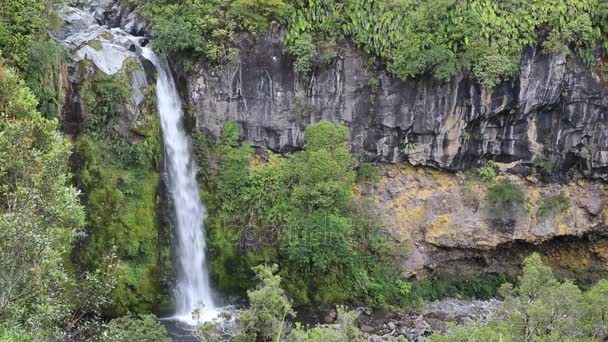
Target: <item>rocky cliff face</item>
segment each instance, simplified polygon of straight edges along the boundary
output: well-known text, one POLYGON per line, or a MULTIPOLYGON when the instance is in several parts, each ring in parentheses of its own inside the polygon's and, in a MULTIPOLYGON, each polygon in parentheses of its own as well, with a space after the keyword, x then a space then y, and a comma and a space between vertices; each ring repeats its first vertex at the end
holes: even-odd
POLYGON ((370 71, 359 50, 345 42, 338 47, 337 57, 326 63, 317 63, 313 73, 305 77, 295 77, 292 68, 292 60, 285 51, 280 30, 256 36, 242 35, 240 42, 241 51, 238 61, 216 67, 200 64, 195 72, 183 75, 187 85, 188 102, 195 116, 197 129, 219 137, 225 121, 236 121, 242 124, 242 138, 277 151, 288 151, 302 147, 305 125, 323 119, 343 122, 351 129, 352 150, 364 159, 394 162, 405 160, 416 165, 425 165, 454 170, 461 170, 478 164, 481 159, 493 159, 507 164, 514 171, 525 172, 534 158, 543 155, 555 164, 555 174, 562 176, 583 175, 605 177, 608 164, 608 131, 605 127, 608 102, 608 92, 601 80, 589 67, 573 56, 548 55, 534 47, 525 52, 518 76, 490 91, 484 90, 468 71, 464 71, 446 82, 427 78, 405 81, 394 78, 379 66, 370 71), (379 79, 379 87, 371 87, 375 82, 379 79))
POLYGON ((97 71, 111 77, 120 72, 127 72, 131 98, 129 102, 124 104, 123 109, 114 124, 114 130, 124 137, 138 133, 138 127, 148 123, 141 121, 140 115, 147 87, 151 84, 150 79, 151 72, 147 72, 144 60, 140 60, 136 51, 136 38, 129 33, 140 34, 148 30, 146 23, 142 21, 133 13, 114 0, 106 0, 101 2, 81 1, 72 6, 64 6, 59 13, 64 22, 61 30, 53 33, 53 37, 73 55, 68 65, 69 85, 66 90, 67 99, 62 120, 63 132, 69 135, 77 134, 90 111, 83 100, 84 90, 97 71), (131 66, 126 68, 127 63, 131 66))
MULTIPOLYGON (((279 151, 291 151, 303 146, 305 125, 324 119, 344 122, 351 130, 352 151, 361 159, 388 161, 380 166, 380 182, 359 184, 355 195, 371 199, 378 206, 392 238, 411 252, 399 262, 405 276, 463 275, 485 272, 516 272, 519 261, 532 250, 540 250, 548 262, 565 269, 608 269, 608 214, 606 186, 600 181, 572 180, 580 176, 605 179, 608 168, 607 91, 598 75, 576 58, 543 54, 539 49, 528 49, 522 61, 519 76, 490 92, 483 89, 466 70, 447 82, 428 78, 411 81, 396 80, 378 65, 370 68, 359 50, 345 42, 339 45, 336 57, 329 61, 318 61, 312 75, 297 77, 292 71, 292 61, 282 45, 282 33, 277 29, 259 36, 241 35, 239 60, 222 66, 197 65, 194 72, 184 72, 178 55, 174 60, 197 130, 219 137, 226 121, 237 121, 242 125, 241 138, 259 146, 279 151), (468 184, 463 175, 451 172, 477 166, 483 159, 495 159, 513 182, 525 190, 527 204, 497 214, 485 201, 486 188, 468 184), (541 184, 531 177, 531 161, 540 155, 549 158, 554 165, 553 180, 571 180, 562 184, 541 184), (539 209, 545 199, 562 193, 570 200, 566 210, 546 215, 540 214, 539 209)), ((70 68, 70 100, 63 123, 66 134, 77 130, 87 113, 80 98, 82 86, 96 70, 112 75, 125 66, 125 61, 135 56, 133 43, 125 36, 149 31, 149 27, 115 1, 105 1, 101 6, 82 4, 63 13, 68 26, 56 36, 76 56, 70 68)), ((145 63, 138 61, 129 74, 132 98, 113 128, 124 137, 135 138, 141 123, 141 106, 147 84, 145 63)))
POLYGON ((466 178, 463 173, 454 174, 423 167, 402 164, 385 164, 380 166, 380 182, 359 184, 356 193, 360 198, 368 198, 379 208, 389 233, 400 245, 408 246, 409 252, 399 263, 404 275, 423 277, 430 275, 457 276, 469 275, 481 272, 502 273, 516 273, 519 262, 532 251, 539 251, 547 262, 558 270, 571 270, 608 269, 608 213, 606 185, 602 182, 582 180, 561 184, 542 185, 536 182, 534 178, 512 175, 498 176, 508 178, 525 193, 525 204, 498 211, 487 202, 488 185, 466 178), (548 208, 547 201, 557 195, 565 198, 563 208, 548 208))
POLYGON ((566 184, 544 185, 526 177, 533 172, 532 161, 536 158, 548 158, 553 165, 553 180, 571 180, 578 177, 605 178, 608 164, 608 130, 606 126, 608 111, 608 89, 596 73, 574 56, 544 54, 539 48, 529 48, 523 57, 518 75, 492 91, 484 90, 466 69, 448 81, 439 81, 428 78, 406 81, 395 79, 378 65, 370 68, 357 48, 342 42, 333 61, 317 63, 311 76, 297 77, 292 71, 292 60, 285 51, 280 30, 257 36, 241 35, 240 56, 236 62, 213 67, 201 63, 193 73, 181 73, 186 85, 187 100, 196 120, 196 129, 218 137, 226 121, 237 121, 242 125, 241 138, 276 151, 290 151, 303 146, 305 125, 324 119, 344 123, 350 128, 352 149, 360 159, 392 162, 381 166, 381 182, 359 186, 358 194, 373 199, 384 213, 392 237, 412 251, 400 262, 404 275, 463 275, 481 272, 515 272, 519 261, 533 250, 541 251, 549 263, 565 269, 607 268, 605 229, 608 222, 605 185, 600 182, 572 181, 566 184), (485 159, 497 160, 502 171, 509 171, 511 180, 525 191, 527 204, 502 213, 494 212, 485 200, 486 189, 467 186, 463 175, 406 165, 400 161, 452 171, 475 167, 485 159), (538 209, 546 199, 562 192, 570 200, 566 211, 545 215, 538 209))

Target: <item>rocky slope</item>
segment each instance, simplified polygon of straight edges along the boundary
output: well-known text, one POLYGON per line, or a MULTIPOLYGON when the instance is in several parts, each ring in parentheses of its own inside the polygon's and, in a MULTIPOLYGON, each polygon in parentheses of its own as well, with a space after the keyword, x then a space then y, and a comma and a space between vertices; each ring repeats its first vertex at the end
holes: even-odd
POLYGON ((242 35, 240 41, 240 55, 237 61, 219 66, 198 65, 196 71, 182 74, 187 86, 188 101, 196 119, 196 128, 218 137, 225 121, 239 121, 242 126, 242 138, 277 151, 289 151, 302 146, 305 125, 323 119, 345 122, 350 129, 353 151, 368 160, 400 161, 406 160, 413 164, 459 170, 474 166, 481 160, 488 159, 511 163, 510 167, 519 172, 525 171, 535 156, 544 155, 554 163, 557 175, 588 175, 605 177, 608 164, 608 132, 605 128, 608 93, 598 75, 574 56, 546 55, 538 48, 530 48, 525 54, 517 77, 500 85, 492 91, 484 90, 466 69, 448 81, 438 81, 427 78, 403 81, 392 77, 378 63, 370 68, 359 50, 346 42, 339 45, 336 57, 328 62, 318 61, 313 74, 297 78, 292 69, 292 61, 282 43, 282 31, 276 27, 272 32, 256 36, 242 35))

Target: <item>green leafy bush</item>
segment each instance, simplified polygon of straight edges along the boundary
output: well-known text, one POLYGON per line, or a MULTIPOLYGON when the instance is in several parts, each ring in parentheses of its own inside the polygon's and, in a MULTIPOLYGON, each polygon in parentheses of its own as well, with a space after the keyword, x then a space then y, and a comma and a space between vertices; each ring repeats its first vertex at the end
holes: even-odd
POLYGON ((98 70, 85 81, 81 89, 82 98, 87 111, 84 125, 87 130, 105 133, 109 130, 113 129, 109 124, 110 121, 126 110, 126 106, 131 104, 131 101, 129 72, 132 71, 134 60, 127 60, 124 67, 117 73, 113 75, 108 75, 98 70))
POLYGON ((255 151, 245 143, 238 144, 239 125, 231 123, 225 125, 222 138, 215 142, 195 133, 194 140, 194 152, 201 166, 198 177, 207 208, 212 213, 206 223, 209 238, 208 243, 211 255, 210 269, 219 289, 225 292, 241 294, 252 285, 250 268, 260 263, 280 263, 282 281, 286 290, 298 304, 311 302, 344 301, 360 298, 378 305, 401 302, 405 296, 406 283, 400 279, 392 264, 391 256, 401 252, 385 241, 377 215, 351 203, 351 193, 356 173, 351 169, 354 162, 346 144, 349 132, 345 126, 322 121, 307 127, 305 149, 285 158, 266 151, 255 151))
POLYGON ((295 58, 293 66, 295 73, 299 75, 304 75, 308 74, 311 70, 311 58, 315 55, 316 51, 315 45, 313 43, 313 37, 309 34, 305 33, 298 36, 292 40, 288 40, 286 43, 288 50, 295 58))
POLYGON ((363 163, 359 165, 359 167, 356 172, 356 180, 357 182, 366 181, 368 180, 374 182, 378 182, 379 178, 378 170, 374 164, 367 163, 363 163))
POLYGON ((171 342, 172 340, 169 336, 166 329, 158 320, 155 316, 148 314, 150 315, 132 316, 126 316, 114 319, 108 323, 107 329, 102 336, 102 341, 107 342, 145 341, 171 342))
POLYGON ((60 118, 65 101, 65 91, 63 88, 66 75, 61 69, 62 63, 66 60, 67 52, 54 41, 44 41, 35 43, 31 46, 26 68, 26 81, 29 88, 33 91, 39 102, 38 109, 42 113, 49 119, 60 118))
POLYGON ((508 282, 513 282, 515 279, 506 274, 497 274, 489 273, 487 274, 481 274, 474 276, 458 278, 442 278, 417 281, 411 283, 411 288, 407 296, 407 304, 414 305, 420 305, 426 302, 439 300, 447 298, 486 299, 494 298, 498 295, 498 291, 502 284, 508 282))
POLYGON ((547 51, 567 53, 571 50, 567 45, 574 42, 574 49, 584 56, 589 56, 588 48, 605 41, 601 32, 605 32, 607 12, 601 1, 589 0, 521 1, 517 0, 499 1, 474 0, 460 1, 450 0, 428 1, 385 1, 377 0, 353 1, 313 0, 315 1, 296 1, 294 14, 289 22, 288 41, 294 41, 304 34, 315 36, 315 41, 322 41, 326 36, 339 34, 349 37, 367 53, 381 57, 387 61, 389 71, 401 78, 412 78, 427 74, 437 79, 449 78, 465 66, 470 68, 485 88, 492 88, 517 72, 524 48, 534 45, 542 34, 549 34, 543 46, 547 51))
POLYGON ((285 23, 289 13, 293 10, 288 2, 281 0, 234 0, 230 7, 229 14, 234 17, 239 26, 247 31, 256 32, 267 30, 270 21, 274 20, 280 23, 285 23))
POLYGON ((557 279, 550 268, 544 264, 538 254, 533 254, 524 260, 523 273, 519 278, 517 286, 507 283, 501 287, 500 292, 504 299, 501 311, 505 314, 486 323, 478 321, 463 327, 455 327, 446 336, 432 335, 429 340, 437 342, 450 341, 587 341, 600 340, 606 337, 605 315, 608 311, 606 296, 608 292, 608 282, 604 280, 600 281, 589 291, 583 294, 580 289, 568 280, 562 282, 557 279))
POLYGON ((236 51, 233 47, 236 42, 236 22, 229 14, 230 0, 181 0, 177 1, 159 0, 151 1, 133 0, 137 7, 138 12, 153 23, 152 33, 153 37, 153 48, 160 53, 178 53, 217 62, 227 59, 231 59, 236 55, 236 51))
POLYGON ((502 211, 516 205, 525 205, 525 196, 520 187, 514 184, 507 178, 503 178, 488 189, 487 198, 488 203, 495 208, 502 211))
POLYGON ((243 337, 269 341, 276 338, 279 339, 287 318, 296 316, 292 309, 291 301, 287 299, 283 289, 280 287, 281 281, 281 277, 275 274, 278 269, 278 265, 269 266, 263 265, 258 266, 253 269, 259 282, 255 289, 248 291, 247 294, 249 301, 249 309, 239 312, 238 321, 243 328, 241 332, 243 337))
POLYGON ((299 342, 333 341, 340 342, 358 341, 363 336, 357 325, 356 321, 359 315, 358 311, 348 311, 346 307, 342 306, 337 306, 337 318, 335 325, 331 325, 326 327, 320 325, 309 329, 305 330, 300 323, 296 323, 295 327, 290 332, 288 336, 288 341, 299 342))
POLYGON ((3 58, 7 58, 11 66, 15 66, 24 71, 28 64, 29 54, 29 50, 34 42, 41 41, 46 38, 46 29, 48 25, 47 19, 51 10, 51 2, 40 0, 25 0, 21 1, 3 0, 0 3, 2 10, 0 13, 0 50, 3 58))
POLYGON ((563 212, 567 210, 570 204, 570 199, 563 193, 558 193, 560 194, 547 196, 543 198, 538 210, 538 215, 541 217, 551 214, 555 214, 563 212))
POLYGON ((543 156, 539 156, 535 158, 534 158, 532 162, 532 163, 534 169, 539 170, 547 174, 551 174, 553 170, 553 164, 550 160, 543 156))
POLYGON ((496 170, 497 166, 495 162, 491 160, 483 164, 485 165, 476 169, 477 176, 483 181, 493 181, 497 174, 496 170))
POLYGON ((83 241, 76 255, 76 259, 87 269, 94 270, 100 267, 107 252, 115 245, 121 261, 118 270, 120 278, 116 288, 113 293, 113 312, 123 314, 130 310, 137 312, 148 312, 166 305, 169 298, 166 287, 161 283, 163 277, 159 275, 170 271, 169 241, 162 242, 159 237, 160 226, 157 212, 159 201, 157 193, 161 175, 147 163, 148 169, 133 164, 125 166, 116 158, 115 151, 107 140, 97 140, 89 135, 82 135, 77 142, 77 152, 80 156, 82 165, 76 176, 86 194, 87 222, 87 239, 83 241))

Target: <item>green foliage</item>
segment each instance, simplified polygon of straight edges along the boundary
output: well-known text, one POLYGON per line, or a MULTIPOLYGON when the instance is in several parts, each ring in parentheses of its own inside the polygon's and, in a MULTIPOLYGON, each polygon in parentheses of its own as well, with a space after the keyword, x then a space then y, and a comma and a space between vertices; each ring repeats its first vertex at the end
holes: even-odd
POLYGON ((280 263, 282 280, 286 290, 298 304, 311 302, 344 301, 360 298, 378 305, 386 305, 403 301, 407 292, 407 283, 402 281, 392 265, 391 257, 403 252, 386 242, 376 213, 351 203, 351 191, 356 176, 352 168, 354 162, 346 144, 349 132, 343 125, 322 121, 307 128, 304 150, 287 157, 281 157, 266 151, 254 151, 248 144, 238 144, 239 126, 230 122, 225 125, 221 139, 215 143, 195 133, 193 147, 200 166, 198 175, 202 195, 211 214, 207 220, 208 244, 211 255, 210 267, 213 277, 222 292, 239 294, 252 285, 250 268, 260 263, 280 263))
POLYGON ((138 0, 131 0, 136 4, 138 12, 153 23, 153 49, 163 53, 180 53, 213 61, 220 61, 226 59, 232 59, 237 51, 231 47, 236 41, 235 31, 236 23, 229 13, 230 0, 181 0, 177 1, 159 0, 150 1, 138 0))
POLYGON ((292 264, 293 271, 300 271, 311 274, 323 274, 335 267, 341 267, 347 269, 352 268, 353 255, 354 253, 349 243, 349 238, 352 233, 352 221, 346 217, 322 210, 318 210, 308 214, 295 215, 290 221, 286 229, 284 241, 284 250, 292 264))
POLYGON ((289 13, 293 10, 289 4, 282 0, 234 0, 230 6, 229 14, 234 17, 236 22, 239 23, 240 28, 250 32, 255 32, 267 30, 269 22, 274 20, 280 23, 285 23, 289 13))
POLYGON ((406 1, 384 1, 376 0, 354 1, 315 0, 311 1, 295 1, 295 11, 289 23, 288 44, 307 34, 315 37, 314 41, 321 41, 328 36, 343 35, 349 37, 367 53, 381 57, 387 61, 389 70, 401 78, 411 78, 429 74, 438 79, 450 78, 463 66, 469 66, 485 88, 494 87, 517 71, 523 49, 536 43, 539 35, 548 34, 543 46, 547 51, 569 53, 568 44, 573 43, 575 49, 582 55, 589 55, 588 49, 599 42, 603 42, 602 34, 607 26, 606 10, 601 1, 587 0, 521 1, 517 0, 499 1, 477 0, 458 1, 452 0, 426 1, 422 0, 406 1))
POLYGON ((291 196, 291 200, 295 206, 301 208, 305 211, 312 211, 318 209, 338 209, 344 205, 348 199, 351 191, 350 187, 354 181, 355 175, 351 168, 354 161, 346 144, 349 133, 348 128, 341 124, 336 125, 324 120, 315 125, 309 125, 306 129, 306 141, 303 152, 294 157, 288 176, 294 184, 291 196))
POLYGON ((361 338, 362 334, 357 326, 355 322, 359 315, 359 313, 355 311, 348 311, 346 307, 342 306, 337 306, 337 318, 335 325, 331 325, 327 327, 317 326, 306 330, 298 322, 289 334, 287 340, 294 342, 319 342, 323 341, 340 342, 344 342, 357 341, 361 338))
POLYGON ((567 210, 570 204, 570 200, 564 193, 560 193, 556 195, 544 196, 538 210, 538 215, 541 217, 551 214, 555 214, 563 212, 567 210))
MULTIPOLYGON (((100 131, 106 129, 112 129, 109 124, 112 119, 118 116, 121 112, 125 111, 126 106, 131 104, 130 87, 131 83, 128 74, 131 68, 125 67, 117 73, 113 75, 107 75, 97 69, 93 75, 84 82, 81 91, 82 98, 87 110, 84 126, 88 131, 100 131)), ((133 61, 124 63, 135 63, 133 61)))
POLYGON ((378 170, 374 164, 367 163, 363 163, 359 165, 359 167, 356 172, 356 182, 369 181, 374 182, 378 182, 379 178, 378 170))
POLYGON ((38 109, 46 117, 50 119, 55 118, 60 118, 65 101, 65 92, 63 88, 66 75, 61 71, 61 66, 67 56, 65 50, 53 41, 35 42, 31 47, 26 69, 26 81, 28 86, 33 92, 39 101, 38 109))
POLYGON ((299 75, 304 75, 308 74, 311 70, 311 60, 316 52, 315 46, 313 42, 313 38, 310 34, 304 33, 291 40, 287 40, 286 43, 287 48, 290 54, 294 56, 295 60, 293 66, 295 73, 299 75))
POLYGON ((441 278, 417 281, 411 283, 411 288, 407 296, 407 304, 415 305, 419 305, 425 302, 434 301, 446 298, 488 299, 496 297, 501 284, 515 280, 505 274, 495 274, 489 273, 463 278, 441 278))
POLYGON ((269 341, 275 339, 280 339, 282 330, 288 316, 295 316, 290 302, 285 295, 284 290, 280 287, 281 277, 275 274, 279 267, 276 264, 272 266, 261 265, 253 268, 259 282, 255 289, 248 291, 247 295, 249 300, 249 309, 239 311, 238 322, 243 328, 240 334, 237 338, 241 340, 258 340, 269 341))
POLYGON ((543 156, 538 156, 532 161, 532 165, 534 169, 539 170, 547 174, 551 174, 553 170, 553 164, 550 160, 543 156))
POLYGON ((170 270, 170 259, 168 233, 163 231, 164 227, 158 214, 160 201, 158 189, 160 183, 159 164, 162 153, 160 138, 160 125, 157 112, 153 86, 142 90, 149 96, 139 105, 140 114, 129 130, 138 136, 135 143, 129 137, 118 136, 113 125, 131 104, 129 73, 135 68, 136 60, 127 60, 122 70, 111 76, 95 71, 82 87, 81 93, 87 108, 85 123, 85 133, 80 135, 76 144, 76 181, 85 194, 87 211, 87 237, 81 241, 74 258, 77 264, 88 270, 93 271, 102 266, 105 255, 114 248, 120 260, 117 271, 119 279, 112 293, 112 307, 105 314, 123 314, 129 311, 144 313, 163 308, 170 302, 165 280, 170 270))
POLYGON ((504 298, 504 302, 500 316, 486 324, 479 322, 474 322, 467 326, 454 329, 446 336, 433 335, 429 340, 434 341, 588 341, 603 340, 606 336, 605 318, 608 283, 604 280, 597 283, 591 290, 584 294, 568 280, 561 282, 557 280, 550 268, 544 264, 538 254, 533 254, 524 261, 523 273, 518 279, 519 286, 515 287, 507 283, 502 286, 500 291, 504 298))
POLYGON ((1 12, 0 13, 0 50, 3 58, 7 58, 11 66, 15 66, 24 71, 28 64, 29 50, 33 43, 45 39, 46 37, 47 20, 51 2, 40 0, 23 0, 19 1, 7 0, 2 0, 0 3, 1 12))
POLYGON ((599 340, 604 340, 608 335, 608 280, 602 279, 586 293, 585 300, 588 310, 585 317, 588 322, 587 328, 591 331, 593 335, 598 337, 599 340))
POLYGON ((102 341, 107 342, 147 341, 170 342, 173 340, 168 336, 166 329, 158 320, 154 315, 142 315, 140 316, 128 316, 117 318, 109 322, 107 329, 102 336, 102 341))
POLYGON ((230 339, 236 341, 278 341, 283 340, 299 342, 333 341, 340 342, 358 341, 362 335, 355 322, 359 315, 357 311, 349 311, 343 306, 337 306, 337 319, 334 325, 327 327, 319 326, 306 330, 298 322, 289 332, 289 324, 286 319, 295 316, 292 308, 292 304, 281 287, 281 277, 275 274, 278 266, 259 265, 253 268, 259 282, 253 290, 248 291, 249 307, 236 312, 235 324, 230 322, 233 314, 225 314, 221 317, 215 319, 211 322, 200 324, 194 329, 196 334, 202 341, 217 341, 230 339))
POLYGON ((496 169, 497 165, 494 161, 490 160, 490 161, 486 162, 485 165, 476 169, 477 176, 483 181, 492 181, 497 175, 496 169))
POLYGON ((507 178, 503 178, 494 184, 488 189, 487 198, 488 203, 496 209, 503 210, 510 208, 513 206, 525 204, 525 196, 520 187, 514 184, 507 178))
POLYGON ((69 338, 76 323, 85 315, 94 315, 96 304, 103 305, 103 298, 91 297, 84 301, 71 295, 74 288, 79 287, 81 291, 88 292, 93 276, 85 275, 78 282, 68 270, 70 264, 67 258, 75 239, 81 234, 84 223, 84 213, 76 190, 69 186, 70 177, 68 168, 71 144, 59 134, 57 121, 44 118, 36 109, 37 102, 31 92, 11 69, 0 66, 0 270, 0 318, 2 322, 0 337, 12 340, 32 340, 36 341, 69 338))
POLYGON ((82 166, 78 173, 78 178, 87 197, 87 238, 83 243, 77 254, 78 261, 88 269, 94 270, 99 267, 104 256, 114 245, 122 262, 118 270, 121 277, 113 294, 113 312, 124 313, 129 310, 140 312, 147 312, 165 304, 168 298, 158 273, 167 273, 169 268, 168 253, 168 243, 159 242, 157 210, 159 202, 157 190, 161 176, 148 164, 148 169, 142 168, 137 164, 126 167, 119 163, 111 144, 104 140, 98 141, 88 135, 83 135, 78 139, 76 152, 80 155, 82 166))

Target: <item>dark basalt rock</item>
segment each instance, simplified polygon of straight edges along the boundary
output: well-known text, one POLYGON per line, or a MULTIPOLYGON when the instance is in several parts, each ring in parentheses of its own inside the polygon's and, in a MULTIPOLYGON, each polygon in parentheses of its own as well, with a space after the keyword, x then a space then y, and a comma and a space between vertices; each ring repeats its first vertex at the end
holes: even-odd
POLYGON ((352 149, 360 159, 396 162, 404 159, 414 164, 457 170, 477 166, 484 158, 529 168, 534 156, 544 155, 555 164, 554 177, 579 176, 605 177, 608 164, 608 132, 605 128, 608 100, 599 76, 573 55, 569 56, 544 54, 539 47, 528 49, 523 56, 519 73, 514 79, 504 82, 491 91, 484 90, 469 71, 465 70, 445 82, 425 77, 414 80, 398 80, 380 67, 373 71, 366 70, 360 51, 346 42, 339 44, 337 57, 326 63, 318 63, 310 75, 303 77, 294 76, 291 58, 283 47, 281 30, 256 36, 241 35, 238 61, 218 66, 200 64, 195 72, 180 75, 187 83, 187 100, 195 115, 196 129, 218 137, 226 120, 241 123, 241 138, 276 151, 291 151, 303 146, 305 125, 324 119, 344 123, 350 128, 352 149), (381 80, 375 92, 369 83, 372 78, 381 80))

